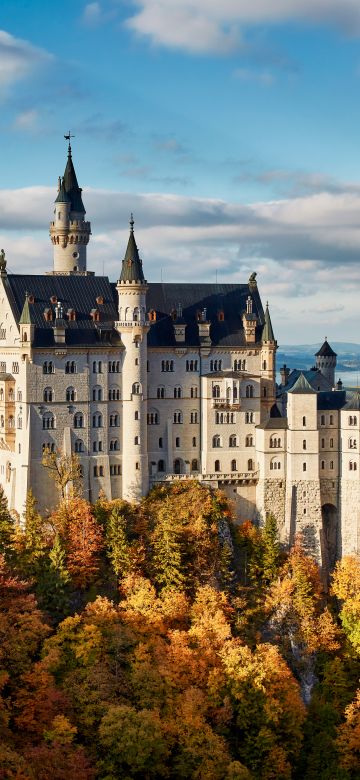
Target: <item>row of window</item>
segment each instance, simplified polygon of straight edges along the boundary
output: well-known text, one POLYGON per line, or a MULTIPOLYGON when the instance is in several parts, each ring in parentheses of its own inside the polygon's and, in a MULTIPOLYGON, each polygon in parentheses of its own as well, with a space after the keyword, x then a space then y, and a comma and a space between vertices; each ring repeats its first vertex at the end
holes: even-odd
POLYGON ((215 423, 218 424, 235 424, 236 422, 236 414, 232 412, 216 412, 215 415, 215 423))
MULTIPOLYGON (((18 374, 19 372, 19 363, 17 362, 12 362, 12 373, 14 374, 18 374)), ((1 361, 0 364, 0 373, 6 373, 7 368, 6 367, 6 363, 5 361, 1 361)))
MULTIPOLYGON (((238 400, 238 390, 235 384, 232 389, 229 386, 226 391, 226 400, 231 401, 231 395, 233 400, 238 400)), ((213 384, 212 389, 212 397, 215 399, 221 399, 221 389, 219 384, 213 384)), ((253 398, 255 391, 253 384, 247 384, 245 388, 245 398, 253 398)))
MULTIPOLYGON (((14 402, 15 400, 15 395, 14 390, 10 387, 8 394, 8 401, 10 402, 14 402)), ((0 402, 5 400, 4 388, 0 387, 0 402)), ((18 389, 17 394, 17 400, 18 402, 22 402, 22 391, 18 389)))
MULTIPOLYGON (((223 447, 223 438, 219 435, 215 435, 212 439, 212 448, 219 448, 223 447)), ((229 438, 229 447, 235 447, 239 446, 239 442, 238 438, 235 434, 231 434, 229 438)), ((245 436, 245 446, 250 447, 254 446, 254 439, 252 435, 245 436)))
MULTIPOLYGON (((52 412, 45 412, 42 418, 42 425, 43 429, 55 429, 56 425, 56 419, 52 412)), ((77 412, 74 416, 73 421, 73 425, 74 429, 80 429, 85 427, 84 420, 84 416, 81 412, 77 412)), ((92 416, 92 428, 103 428, 103 416, 99 411, 92 416)), ((120 427, 120 417, 118 413, 114 413, 109 416, 109 427, 120 427)))
MULTIPOLYGON (((77 374, 77 364, 74 360, 65 362, 65 374, 77 374)), ((55 366, 53 361, 44 361, 43 366, 43 374, 53 374, 55 371, 55 366)), ((108 361, 108 373, 120 373, 120 361, 108 361)), ((103 365, 102 361, 93 361, 93 373, 102 373, 103 365)), ((18 363, 13 363, 13 370, 12 368, 13 373, 19 373, 18 363), (17 367, 17 371, 14 367, 17 367)), ((6 364, 0 364, 0 370, 2 372, 1 365, 5 365, 4 373, 6 370, 6 364)))
POLYGON ((246 360, 242 359, 235 359, 233 362, 233 370, 236 371, 242 371, 246 370, 246 360))
MULTIPOLYGON (((174 372, 174 360, 162 360, 161 365, 161 372, 174 372)), ((198 372, 198 359, 192 359, 190 360, 186 360, 186 372, 198 372)))
MULTIPOLYGON (((65 391, 65 398, 66 402, 75 402, 77 399, 77 390, 73 387, 68 387, 65 391)), ((45 403, 52 403, 55 399, 55 395, 53 389, 50 387, 46 387, 43 392, 43 399, 45 403)), ((103 389, 99 387, 95 387, 92 391, 92 401, 103 401, 103 389)), ((110 388, 108 392, 108 400, 120 400, 120 392, 119 388, 110 388)))
MULTIPOLYGON (((182 387, 177 385, 173 390, 173 397, 176 399, 182 398, 183 394, 182 387)), ((160 385, 157 389, 157 399, 163 399, 166 397, 165 392, 165 387, 160 385)), ((190 398, 198 398, 198 387, 190 387, 190 398)))
MULTIPOLYGON (((7 427, 10 429, 15 429, 15 420, 14 416, 10 415, 7 419, 7 427)), ((5 419, 4 415, 0 415, 0 427, 3 428, 5 427, 5 419)), ((20 415, 17 419, 17 427, 18 429, 22 429, 22 418, 20 415)))

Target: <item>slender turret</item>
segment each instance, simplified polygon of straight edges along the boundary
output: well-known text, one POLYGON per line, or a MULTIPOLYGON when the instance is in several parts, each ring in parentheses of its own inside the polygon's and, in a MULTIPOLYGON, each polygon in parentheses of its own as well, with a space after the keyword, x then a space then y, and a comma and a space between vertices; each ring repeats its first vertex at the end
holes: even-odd
POLYGON ((131 213, 130 224, 130 234, 117 287, 119 298, 119 320, 115 325, 121 336, 125 349, 122 370, 123 391, 122 492, 123 498, 130 501, 140 500, 148 491, 147 418, 147 334, 149 327, 146 318, 146 298, 147 286, 134 234, 134 219, 131 213))
POLYGON ((59 177, 58 192, 55 202, 54 219, 50 224, 50 235, 54 250, 54 274, 86 274, 86 249, 91 232, 91 223, 85 220, 85 210, 82 199, 82 189, 79 187, 72 159, 71 145, 69 140, 67 161, 63 178, 59 177))

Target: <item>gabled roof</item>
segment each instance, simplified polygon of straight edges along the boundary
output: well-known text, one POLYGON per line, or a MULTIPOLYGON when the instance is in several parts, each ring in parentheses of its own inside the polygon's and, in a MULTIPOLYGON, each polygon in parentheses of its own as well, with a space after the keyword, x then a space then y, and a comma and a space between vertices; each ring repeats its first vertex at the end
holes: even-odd
POLYGON ((315 394, 316 392, 306 378, 302 372, 301 372, 294 385, 288 392, 295 394, 315 394))
POLYGON ((279 397, 285 393, 289 392, 296 382, 302 372, 303 374, 315 392, 324 391, 331 391, 332 387, 330 383, 322 373, 317 369, 313 368, 313 369, 302 371, 298 369, 293 369, 290 374, 287 381, 286 386, 280 385, 277 392, 279 397))
POLYGON ((122 263, 122 267, 119 282, 138 282, 142 283, 145 282, 142 265, 142 262, 140 258, 134 234, 134 223, 133 216, 131 213, 130 224, 130 233, 126 252, 122 263))
POLYGON ((19 324, 31 324, 32 320, 31 319, 31 314, 29 306, 29 297, 27 293, 25 295, 25 299, 23 308, 21 316, 19 322, 19 324))
POLYGON ((265 421, 254 427, 259 429, 266 430, 286 430, 288 426, 288 422, 286 417, 279 418, 269 418, 265 421))
POLYGON ((360 394, 359 390, 356 390, 356 391, 352 393, 349 399, 345 405, 343 406, 344 410, 355 411, 360 411, 360 394))
POLYGON ((337 357, 337 354, 333 351, 326 338, 324 342, 318 351, 315 355, 317 357, 337 357))

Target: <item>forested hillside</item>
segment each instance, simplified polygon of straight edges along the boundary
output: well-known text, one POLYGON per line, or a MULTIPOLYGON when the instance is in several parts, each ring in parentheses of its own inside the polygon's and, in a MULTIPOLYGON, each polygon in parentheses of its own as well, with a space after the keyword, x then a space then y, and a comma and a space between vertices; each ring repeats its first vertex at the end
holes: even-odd
POLYGON ((155 488, 139 506, 100 498, 94 507, 79 497, 63 499, 49 518, 39 516, 33 495, 28 496, 23 525, 13 523, 2 492, 0 498, 0 780, 91 780, 168 778, 206 780, 352 780, 360 777, 360 692, 358 688, 360 644, 360 560, 348 557, 336 566, 330 588, 324 589, 316 563, 305 554, 300 537, 288 554, 279 547, 275 518, 269 517, 262 531, 249 522, 237 528, 233 523, 231 509, 224 496, 196 483, 178 482, 171 486, 155 488))

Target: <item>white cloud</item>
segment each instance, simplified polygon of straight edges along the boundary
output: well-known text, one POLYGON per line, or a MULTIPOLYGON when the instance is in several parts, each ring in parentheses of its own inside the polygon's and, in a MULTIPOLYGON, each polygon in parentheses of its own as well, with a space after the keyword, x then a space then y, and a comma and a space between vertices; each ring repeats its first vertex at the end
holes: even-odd
POLYGON ((91 2, 86 5, 84 9, 83 16, 83 21, 87 24, 92 25, 96 25, 101 21, 102 15, 102 10, 99 2, 91 2))
POLYGON ((0 29, 0 91, 9 87, 14 83, 28 76, 38 67, 42 65, 45 61, 49 61, 53 57, 49 53, 42 49, 33 46, 27 41, 17 38, 0 29))
POLYGON ((247 26, 284 23, 290 21, 299 21, 312 24, 332 24, 353 35, 360 33, 360 6, 358 0, 316 0, 255 0, 224 0, 220 3, 216 0, 132 0, 137 10, 126 22, 127 26, 137 34, 148 38, 154 44, 200 54, 206 52, 227 53, 241 46, 243 40, 242 31, 247 26))
POLYGON ((24 111, 17 115, 14 122, 14 128, 27 131, 33 131, 37 127, 39 115, 37 109, 30 109, 25 111, 24 111))
MULTIPOLYGON (((246 282, 250 273, 256 269, 262 297, 269 297, 274 324, 279 340, 288 343, 299 339, 313 341, 319 331, 319 341, 325 332, 331 339, 356 340, 360 329, 360 312, 358 307, 360 239, 360 192, 324 192, 290 199, 241 205, 237 203, 167 194, 136 194, 89 189, 84 189, 84 199, 88 217, 92 223, 92 237, 88 250, 88 267, 102 274, 103 262, 105 271, 113 279, 118 278, 121 260, 127 243, 129 211, 133 209, 135 216, 135 231, 147 278, 152 281, 159 281, 161 268, 164 281, 215 281, 216 270, 220 282, 246 282)), ((52 267, 52 249, 48 235, 48 223, 52 215, 55 188, 33 187, 15 190, 0 190, 0 244, 6 251, 9 269, 13 272, 44 272, 52 267)))

